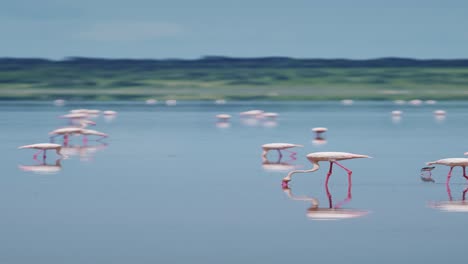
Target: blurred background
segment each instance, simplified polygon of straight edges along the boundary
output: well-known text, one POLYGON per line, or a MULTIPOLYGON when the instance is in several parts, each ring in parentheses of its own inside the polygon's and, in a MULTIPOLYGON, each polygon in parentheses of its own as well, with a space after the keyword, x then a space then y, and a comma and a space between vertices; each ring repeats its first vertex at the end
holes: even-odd
POLYGON ((34 1, 19 0, 4 3, 0 12, 0 100, 44 100, 57 99, 80 100, 122 100, 169 99, 202 100, 219 99, 242 100, 328 100, 348 98, 374 100, 419 98, 428 99, 467 99, 468 63, 468 34, 464 33, 468 23, 468 3, 464 1, 373 1, 369 0, 347 1, 292 1, 286 2, 258 0, 232 2, 228 1, 202 0, 194 2, 177 0, 171 1, 152 1, 148 0, 120 1, 111 0, 89 1, 54 0, 34 1))

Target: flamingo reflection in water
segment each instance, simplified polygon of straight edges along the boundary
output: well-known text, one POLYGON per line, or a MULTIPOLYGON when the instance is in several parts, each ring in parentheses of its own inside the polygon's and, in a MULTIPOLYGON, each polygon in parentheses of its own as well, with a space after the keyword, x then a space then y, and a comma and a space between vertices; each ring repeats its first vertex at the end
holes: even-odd
POLYGON ((446 189, 449 199, 448 201, 433 202, 429 204, 430 207, 436 209, 446 212, 463 212, 468 213, 468 201, 466 201, 466 196, 468 191, 468 187, 463 190, 462 193, 462 199, 460 200, 454 200, 451 191, 450 184, 446 184, 446 189))
POLYGON ((298 144, 284 143, 269 143, 261 146, 262 148, 262 157, 265 158, 266 158, 267 154, 270 150, 275 150, 278 152, 278 156, 279 156, 281 160, 282 154, 281 150, 285 151, 290 153, 290 157, 293 159, 295 159, 296 152, 288 150, 288 149, 298 147, 303 147, 303 146, 298 144))
POLYGON ((293 158, 289 159, 291 160, 286 161, 282 161, 282 157, 278 157, 278 160, 274 162, 269 160, 265 157, 262 157, 262 167, 265 171, 274 172, 286 172, 297 168, 297 165, 291 164, 290 162, 296 159, 293 158))
POLYGON ((45 160, 41 161, 43 162, 38 162, 38 164, 28 165, 18 165, 18 168, 23 171, 32 172, 38 174, 55 174, 62 170, 61 159, 62 161, 61 157, 59 160, 58 158, 54 164, 47 164, 45 160))
POLYGON ((313 197, 297 196, 293 195, 291 189, 288 187, 284 187, 283 190, 290 199, 300 201, 304 201, 311 202, 311 206, 307 210, 306 216, 312 220, 337 220, 354 218, 358 218, 366 215, 370 212, 366 210, 342 208, 345 204, 350 202, 352 198, 352 185, 349 181, 347 196, 345 199, 333 205, 332 195, 329 190, 328 185, 325 185, 325 188, 328 199, 328 207, 320 207, 318 199, 313 197))
POLYGON ((81 161, 85 161, 92 160, 93 157, 96 152, 104 149, 107 148, 108 144, 106 143, 100 143, 102 144, 94 145, 73 145, 63 144, 61 152, 68 156, 79 156, 81 161))

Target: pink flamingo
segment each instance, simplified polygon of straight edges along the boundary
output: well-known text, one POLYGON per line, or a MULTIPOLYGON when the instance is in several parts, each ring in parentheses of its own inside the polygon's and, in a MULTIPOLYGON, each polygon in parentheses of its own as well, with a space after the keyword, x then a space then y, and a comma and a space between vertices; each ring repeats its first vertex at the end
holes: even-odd
POLYGON ((468 181, 468 176, 466 173, 466 166, 468 166, 468 158, 447 158, 445 159, 441 159, 436 161, 428 162, 427 164, 428 166, 433 165, 445 165, 450 167, 450 169, 447 176, 446 184, 448 185, 450 181, 453 168, 457 166, 458 166, 462 167, 463 171, 463 177, 465 177, 468 181))
POLYGON ((270 143, 262 145, 263 152, 262 153, 262 157, 265 158, 269 150, 277 150, 278 153, 280 158, 282 157, 281 149, 287 151, 291 153, 291 156, 293 156, 297 153, 288 150, 286 149, 297 147, 303 147, 302 145, 287 143, 270 143))
POLYGON ((348 174, 348 180, 351 184, 351 179, 352 171, 348 169, 336 161, 360 158, 371 158, 366 155, 357 154, 342 152, 314 152, 316 153, 311 153, 306 156, 309 161, 313 164, 313 168, 308 170, 296 170, 289 172, 287 176, 283 180, 282 184, 283 188, 288 188, 288 183, 291 179, 292 175, 296 173, 307 173, 317 171, 320 167, 318 162, 323 161, 328 161, 330 164, 329 171, 327 175, 325 185, 328 185, 329 178, 332 173, 333 163, 344 169, 348 174))
POLYGON ((65 158, 66 156, 60 153, 62 147, 60 144, 48 143, 38 143, 36 144, 26 145, 18 147, 18 149, 36 149, 40 150, 32 156, 36 160, 39 153, 43 153, 43 158, 45 161, 46 157, 46 151, 49 150, 55 150, 58 155, 65 158))

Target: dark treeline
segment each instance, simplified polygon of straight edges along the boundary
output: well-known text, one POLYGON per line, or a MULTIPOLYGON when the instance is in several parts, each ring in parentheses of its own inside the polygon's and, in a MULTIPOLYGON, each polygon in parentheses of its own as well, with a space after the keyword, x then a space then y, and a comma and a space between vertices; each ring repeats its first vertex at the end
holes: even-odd
POLYGON ((311 68, 371 68, 380 67, 384 68, 403 67, 435 67, 439 68, 468 67, 468 59, 419 59, 397 58, 384 58, 360 60, 342 59, 298 59, 283 57, 243 58, 236 58, 217 56, 209 56, 198 59, 162 59, 158 60, 152 59, 112 59, 73 57, 62 60, 34 59, 35 58, 0 58, 0 71, 17 70, 25 70, 40 67, 50 67, 82 69, 125 70, 129 69, 140 70, 175 69, 206 68, 311 68))

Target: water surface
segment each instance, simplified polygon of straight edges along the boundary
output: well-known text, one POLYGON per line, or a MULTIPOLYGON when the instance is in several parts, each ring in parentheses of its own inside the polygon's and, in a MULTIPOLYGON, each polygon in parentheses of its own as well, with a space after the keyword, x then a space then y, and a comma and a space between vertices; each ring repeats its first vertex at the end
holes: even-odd
MULTIPOLYGON (((357 102, 351 106, 344 106, 336 102, 231 102, 217 106, 211 102, 180 102, 174 107, 131 102, 97 103, 71 103, 59 108, 49 103, 21 102, 2 102, 0 106, 2 176, 0 180, 0 263, 299 263, 312 262, 335 263, 397 263, 426 263, 457 262, 465 260, 468 213, 444 211, 430 206, 450 199, 444 183, 448 167, 437 167, 433 172, 434 183, 421 181, 419 171, 425 162, 447 157, 461 157, 468 149, 467 139, 468 103, 456 102, 417 106, 397 106, 390 102, 357 102), (304 145, 298 152, 296 161, 285 155, 281 161, 286 171, 294 167, 306 169, 312 165, 304 158, 307 153, 318 151, 344 151, 370 155, 375 158, 346 161, 341 163, 353 171, 351 198, 342 208, 366 213, 359 217, 332 221, 317 221, 308 217, 312 197, 318 199, 320 208, 327 208, 329 202, 324 184, 327 166, 312 174, 299 174, 293 177, 289 191, 281 189, 281 180, 287 172, 274 170, 262 163, 260 145, 271 142, 290 142, 304 145), (84 108, 119 111, 115 120, 95 119, 98 124, 93 129, 109 133, 110 137, 102 141, 91 141, 85 149, 80 137, 72 137, 69 150, 70 158, 60 161, 55 173, 47 174, 21 170, 18 165, 30 166, 43 165, 32 159, 33 150, 16 150, 21 145, 48 141, 48 132, 67 123, 56 117, 74 108, 84 108), (237 113, 252 109, 279 112, 278 121, 256 120, 242 120, 237 113), (315 145, 311 127, 327 126, 326 144, 315 145), (221 112, 234 116, 228 125, 218 124, 214 116, 221 112), (442 108, 448 112, 444 120, 436 120, 431 112, 442 108), (401 121, 392 120, 390 110, 404 110, 401 121), (290 199, 288 193, 303 200, 290 199)), ((348 185, 346 173, 336 166, 328 188, 334 207, 348 197, 348 185)), ((450 191, 452 201, 461 200, 466 181, 461 175, 461 168, 455 168, 450 191)), ((56 167, 56 154, 48 153, 47 164, 56 167)), ((269 163, 277 162, 277 153, 268 154, 269 163)))

